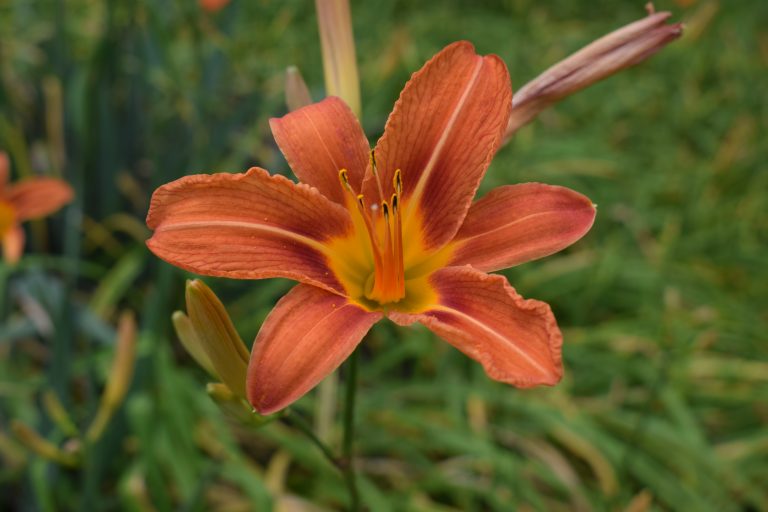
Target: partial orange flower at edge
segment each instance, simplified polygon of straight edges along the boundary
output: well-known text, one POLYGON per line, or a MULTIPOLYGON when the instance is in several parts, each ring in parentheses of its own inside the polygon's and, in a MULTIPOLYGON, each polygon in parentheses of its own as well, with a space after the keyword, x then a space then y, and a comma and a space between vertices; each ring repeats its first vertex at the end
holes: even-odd
POLYGON ((2 243, 4 260, 10 264, 15 264, 20 258, 23 251, 25 239, 21 222, 50 215, 71 201, 73 197, 72 188, 64 181, 54 178, 33 178, 22 180, 16 183, 8 184, 10 167, 8 157, 4 152, 0 152, 0 243, 2 243))
POLYGON ((215 13, 221 10, 229 4, 231 0, 198 0, 201 8, 207 12, 211 13, 215 13))
POLYGON ((287 277, 301 282, 279 301, 257 335, 248 370, 247 395, 253 406, 264 415, 282 409, 309 391, 348 357, 374 323, 386 316, 401 326, 419 322, 481 364, 491 378, 518 386, 553 385, 562 378, 561 334, 548 304, 520 297, 503 276, 486 274, 557 252, 581 238, 592 225, 596 211, 590 199, 569 189, 534 183, 500 187, 472 204, 474 194, 504 134, 510 114, 512 93, 507 68, 497 56, 478 56, 469 42, 457 42, 438 53, 406 83, 373 153, 356 117, 340 99, 331 97, 270 121, 273 135, 301 184, 255 167, 244 174, 190 175, 159 188, 153 195, 146 224, 156 232, 146 244, 156 255, 177 266, 199 274, 244 279, 287 277))

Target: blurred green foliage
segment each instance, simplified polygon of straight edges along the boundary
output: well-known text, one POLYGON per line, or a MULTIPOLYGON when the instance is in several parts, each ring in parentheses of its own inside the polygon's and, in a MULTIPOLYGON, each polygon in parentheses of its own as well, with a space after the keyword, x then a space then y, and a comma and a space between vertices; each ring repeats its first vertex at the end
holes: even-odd
MULTIPOLYGON (((765 255, 768 242, 768 101, 768 3, 761 1, 679 0, 657 4, 687 23, 687 34, 648 62, 586 90, 546 112, 497 155, 482 187, 536 180, 575 188, 600 206, 591 234, 564 253, 504 272, 523 295, 550 302, 564 331, 566 378, 557 388, 522 391, 488 380, 481 368, 424 330, 378 325, 363 346, 357 441, 362 494, 371 510, 670 510, 768 510, 768 269, 765 255)), ((40 172, 65 177, 77 190, 76 202, 54 218, 28 225, 27 255, 18 268, 0 268, 0 510, 268 510, 272 507, 343 509, 347 496, 340 476, 307 439, 280 420, 255 430, 229 419, 204 392, 206 377, 181 350, 170 325, 170 313, 182 307, 184 274, 147 253, 143 220, 151 191, 160 184, 194 172, 239 171, 256 164, 280 173, 288 170, 269 133, 267 118, 284 113, 282 72, 289 63, 300 67, 316 100, 322 97, 322 68, 312 2, 235 0, 218 14, 204 13, 193 0, 8 0, 0 3, 0 147, 10 152, 16 177, 40 172), (66 469, 26 452, 10 433, 11 419, 19 419, 65 449, 71 433, 46 414, 43 395, 53 390, 80 430, 94 417, 111 362, 118 309, 136 310, 140 330, 136 374, 126 402, 78 469, 66 469)), ((643 15, 641 2, 505 0, 426 2, 373 0, 352 2, 362 84, 364 125, 372 141, 380 134, 387 114, 409 74, 449 41, 470 39, 481 53, 497 53, 508 63, 516 87, 582 45, 643 15)), ((252 339, 272 305, 291 285, 287 281, 241 282, 205 279, 224 300, 245 340, 252 339)), ((297 403, 297 413, 312 416, 314 393, 297 403)))

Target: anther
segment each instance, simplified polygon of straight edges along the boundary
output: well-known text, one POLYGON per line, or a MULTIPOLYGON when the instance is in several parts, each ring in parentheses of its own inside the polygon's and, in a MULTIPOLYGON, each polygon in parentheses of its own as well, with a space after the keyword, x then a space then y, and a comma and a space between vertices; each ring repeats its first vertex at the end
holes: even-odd
POLYGON ((396 194, 400 195, 402 192, 402 187, 401 170, 397 169, 394 174, 393 179, 393 186, 396 193, 396 194))
POLYGON ((370 163, 371 171, 376 183, 379 195, 380 200, 384 201, 384 196, 380 178, 378 172, 375 154, 375 150, 371 150, 369 154, 370 163))
POLYGON ((347 191, 351 191, 351 187, 349 183, 348 176, 348 171, 345 169, 341 169, 339 172, 339 178, 342 185, 347 191))
POLYGON ((377 175, 377 167, 375 155, 375 150, 370 150, 369 156, 369 160, 371 165, 372 172, 376 177, 377 175))

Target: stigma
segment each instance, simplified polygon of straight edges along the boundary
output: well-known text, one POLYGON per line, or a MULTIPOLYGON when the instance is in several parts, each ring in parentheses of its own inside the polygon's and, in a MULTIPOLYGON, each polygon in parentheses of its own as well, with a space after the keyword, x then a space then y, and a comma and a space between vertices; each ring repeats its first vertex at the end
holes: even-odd
POLYGON ((395 171, 392 182, 392 192, 387 201, 376 167, 372 151, 371 156, 371 169, 376 182, 379 196, 378 201, 368 203, 363 195, 353 190, 349 182, 346 169, 339 170, 339 178, 342 186, 356 206, 357 211, 363 220, 373 257, 374 268, 364 284, 363 289, 366 298, 381 304, 395 303, 405 297, 405 285, 403 261, 402 217, 401 210, 402 181, 400 168, 395 171))

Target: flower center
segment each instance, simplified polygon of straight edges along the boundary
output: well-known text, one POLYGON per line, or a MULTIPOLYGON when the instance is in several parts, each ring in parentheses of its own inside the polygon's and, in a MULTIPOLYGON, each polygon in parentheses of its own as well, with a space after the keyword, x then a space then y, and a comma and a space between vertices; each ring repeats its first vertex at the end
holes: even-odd
POLYGON ((15 222, 15 211, 12 205, 4 201, 0 200, 0 238, 4 237, 13 226, 15 222))
POLYGON ((389 202, 384 199, 385 195, 376 170, 375 160, 372 159, 372 169, 378 188, 380 202, 373 202, 368 208, 363 194, 356 194, 349 183, 346 170, 342 169, 338 174, 343 188, 350 194, 360 216, 369 241, 374 266, 373 272, 369 274, 363 287, 364 297, 380 304, 386 304, 396 302, 402 299, 406 293, 404 269, 401 203, 402 185, 401 173, 399 169, 395 171, 392 184, 393 190, 389 202))

